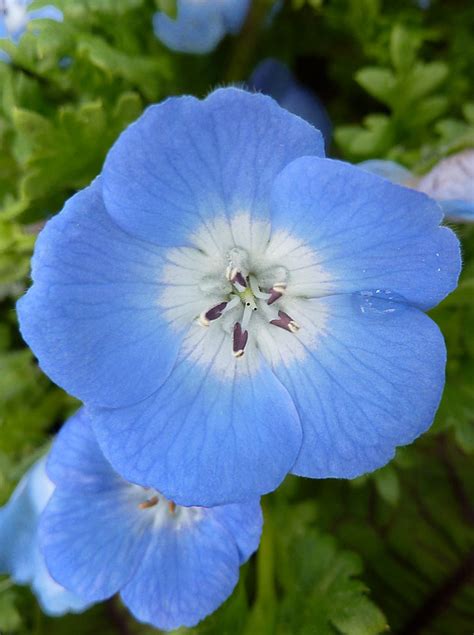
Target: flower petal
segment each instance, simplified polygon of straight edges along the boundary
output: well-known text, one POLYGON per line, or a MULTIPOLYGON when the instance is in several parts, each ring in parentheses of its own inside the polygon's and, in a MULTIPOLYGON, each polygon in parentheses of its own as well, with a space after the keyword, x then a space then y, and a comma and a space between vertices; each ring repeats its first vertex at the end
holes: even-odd
POLYGON ((232 356, 230 337, 217 324, 205 329, 195 325, 185 340, 180 358, 170 377, 153 396, 131 407, 118 410, 104 409, 91 409, 91 420, 101 448, 117 471, 130 481, 154 487, 179 504, 208 506, 245 500, 276 488, 293 464, 301 444, 301 428, 292 400, 249 341, 244 357, 236 359, 232 356))
POLYGON ((39 517, 54 490, 54 486, 46 475, 45 466, 46 461, 44 457, 34 465, 20 482, 8 503, 0 511, 0 573, 7 573, 16 584, 29 584, 46 614, 56 616, 71 612, 83 611, 90 603, 72 594, 54 581, 48 572, 38 544, 38 523, 39 517))
POLYGON ((57 435, 48 456, 47 467, 47 473, 53 483, 60 486, 67 483, 67 489, 81 493, 99 493, 105 488, 114 488, 121 479, 114 471, 102 453, 96 440, 84 408, 82 408, 65 423, 57 435))
POLYGON ((268 218, 271 184, 282 168, 297 157, 313 154, 324 155, 322 136, 312 126, 278 106, 271 98, 232 88, 217 90, 203 101, 190 97, 173 98, 150 108, 121 135, 109 153, 104 166, 104 199, 108 211, 121 227, 140 238, 168 246, 191 244, 193 234, 199 226, 206 226, 211 218, 231 218, 242 213, 250 213, 253 218, 268 218))
POLYGON ((442 215, 439 206, 423 194, 395 185, 384 179, 353 166, 338 161, 308 157, 297 160, 285 169, 276 180, 273 192, 272 226, 275 231, 287 231, 297 239, 307 241, 316 256, 318 266, 325 270, 325 275, 314 279, 311 290, 313 297, 335 293, 344 293, 366 290, 383 290, 397 293, 416 306, 426 309, 435 305, 455 288, 461 265, 458 240, 450 230, 439 226, 442 215))
POLYGON ((231 535, 221 524, 214 519, 213 510, 202 510, 206 517, 192 525, 179 530, 172 523, 153 534, 147 552, 143 554, 140 565, 134 577, 121 592, 122 599, 138 620, 150 623, 161 629, 170 630, 182 626, 192 626, 216 609, 232 592, 238 580, 239 568, 239 554, 231 535))
POLYGON ((60 477, 67 464, 73 465, 72 457, 79 461, 67 479, 60 481, 62 487, 57 487, 41 518, 40 525, 40 545, 49 571, 56 581, 85 600, 98 601, 108 598, 120 589, 133 575, 140 559, 147 547, 148 541, 145 531, 149 523, 147 516, 131 501, 130 486, 117 475, 103 457, 100 466, 100 454, 91 429, 82 414, 82 422, 76 417, 68 421, 60 432, 60 441, 48 464, 48 470, 56 478, 60 477), (69 446, 71 460, 61 465, 61 453, 69 446), (82 480, 78 477, 82 472, 85 476, 82 480), (77 451, 74 456, 74 445, 77 451))
POLYGON ((101 184, 99 180, 72 198, 60 214, 48 222, 38 239, 33 262, 32 276, 35 284, 17 305, 22 335, 35 353, 43 370, 56 382, 72 394, 85 401, 113 407, 132 403, 149 395, 160 385, 173 366, 181 340, 179 332, 170 329, 159 306, 159 299, 162 289, 160 274, 164 262, 156 246, 133 238, 118 228, 105 211, 101 196, 101 184))
POLYGON ((177 0, 177 18, 172 18, 163 12, 159 12, 154 15, 153 24, 156 36, 168 47, 173 50, 188 53, 204 54, 213 50, 226 33, 226 27, 224 17, 214 0, 202 1, 198 3, 187 0, 177 0))
POLYGON ((249 500, 242 504, 232 504, 214 507, 212 509, 214 516, 221 524, 225 526, 235 539, 238 547, 240 558, 240 564, 244 564, 258 548, 262 531, 263 517, 259 499, 249 500))
POLYGON ((321 478, 329 477, 352 478, 382 466, 393 457, 396 446, 409 443, 428 428, 432 422, 443 389, 446 354, 443 338, 437 326, 424 313, 394 299, 355 294, 334 296, 308 301, 310 308, 297 316, 302 328, 297 335, 278 330, 279 343, 266 350, 265 341, 261 341, 263 351, 271 361, 275 373, 293 396, 302 422, 303 432, 302 448, 292 471, 298 475, 321 478), (288 364, 285 350, 290 346, 298 351, 288 364), (312 327, 315 334, 312 341, 304 340, 304 333, 312 327))

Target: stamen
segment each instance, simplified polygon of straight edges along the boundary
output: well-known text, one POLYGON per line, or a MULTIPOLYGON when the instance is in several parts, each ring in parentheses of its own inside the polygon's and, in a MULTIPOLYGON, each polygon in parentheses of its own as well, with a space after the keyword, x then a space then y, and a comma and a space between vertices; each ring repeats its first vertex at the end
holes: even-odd
POLYGON ((174 514, 176 510, 176 503, 172 502, 174 501, 169 501, 168 504, 168 508, 170 513, 174 514))
POLYGON ((268 299, 266 304, 271 305, 275 302, 282 297, 283 293, 281 291, 277 290, 273 287, 269 295, 269 299, 268 299))
POLYGON ((236 358, 240 358, 244 355, 244 351, 248 340, 248 331, 242 329, 242 325, 238 322, 234 325, 233 336, 233 354, 236 358))
POLYGON ((279 318, 277 319, 271 320, 270 323, 276 326, 284 329, 292 333, 296 333, 300 328, 300 327, 289 315, 282 311, 278 311, 279 318))
POLYGON ((201 313, 198 320, 201 325, 206 327, 209 326, 210 322, 215 320, 219 318, 222 314, 228 303, 226 302, 222 302, 205 312, 201 313))
POLYGON ((158 504, 159 500, 158 496, 153 496, 153 497, 143 502, 138 505, 139 509, 143 509, 142 510, 150 508, 158 504))

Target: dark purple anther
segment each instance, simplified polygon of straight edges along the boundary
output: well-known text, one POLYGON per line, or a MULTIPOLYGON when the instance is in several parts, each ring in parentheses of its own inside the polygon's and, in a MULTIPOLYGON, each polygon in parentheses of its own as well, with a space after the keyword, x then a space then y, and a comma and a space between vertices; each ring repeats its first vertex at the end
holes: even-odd
POLYGON ((208 310, 204 315, 205 319, 209 321, 209 322, 217 319, 221 316, 223 311, 227 305, 227 302, 223 302, 208 310))
POLYGON ((279 291, 276 291, 276 290, 272 288, 270 291, 270 297, 267 301, 267 304, 270 305, 274 303, 276 301, 281 298, 283 294, 279 291))
POLYGON ((237 271, 233 277, 231 282, 235 282, 237 283, 241 286, 245 288, 247 287, 247 282, 245 278, 241 272, 237 271))
POLYGON ((270 323, 271 324, 284 329, 292 333, 296 333, 300 327, 289 315, 282 311, 278 311, 279 319, 271 320, 270 323))
POLYGON ((237 322, 234 326, 233 337, 233 355, 236 357, 242 357, 248 340, 248 331, 242 331, 241 323, 237 322))

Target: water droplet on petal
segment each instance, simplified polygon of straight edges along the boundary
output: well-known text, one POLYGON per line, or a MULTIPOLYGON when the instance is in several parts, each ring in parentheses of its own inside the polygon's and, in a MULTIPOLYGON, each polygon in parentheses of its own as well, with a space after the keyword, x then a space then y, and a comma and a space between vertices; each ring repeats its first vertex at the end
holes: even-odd
POLYGON ((353 293, 352 296, 353 304, 357 311, 367 316, 372 317, 387 315, 388 316, 406 310, 407 306, 406 300, 402 295, 387 289, 376 289, 374 290, 366 290, 353 293))

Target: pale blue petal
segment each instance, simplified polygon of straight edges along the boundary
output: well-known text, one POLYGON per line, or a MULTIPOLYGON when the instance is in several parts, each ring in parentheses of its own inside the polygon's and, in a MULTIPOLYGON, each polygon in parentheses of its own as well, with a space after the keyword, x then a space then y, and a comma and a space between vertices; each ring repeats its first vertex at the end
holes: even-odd
POLYGON ((233 536, 238 547, 240 560, 241 564, 245 563, 258 548, 262 531, 263 517, 259 499, 249 500, 242 504, 232 504, 214 507, 212 509, 214 516, 233 536))
POLYGON ((153 19, 154 30, 157 37, 169 48, 175 51, 187 53, 205 54, 213 50, 225 35, 227 31, 223 14, 217 7, 215 0, 206 1, 197 3, 189 0, 178 0, 176 20, 161 12, 156 13, 153 19))
POLYGON ((272 229, 287 231, 313 248, 316 263, 323 272, 320 282, 316 281, 319 295, 367 290, 397 293, 410 303, 423 309, 431 308, 456 287, 461 266, 459 242, 452 230, 438 225, 443 216, 440 207, 426 195, 397 185, 352 165, 333 160, 309 157, 296 160, 277 177, 273 192, 272 229))
POLYGON ((46 614, 54 616, 62 615, 68 612, 79 612, 86 609, 91 603, 69 592, 52 579, 45 565, 44 558, 39 549, 37 532, 39 517, 55 488, 45 473, 45 458, 42 458, 32 467, 19 484, 7 505, 0 509, 0 572, 9 574, 16 584, 29 584, 46 614))
POLYGON ((121 480, 104 457, 91 430, 90 423, 84 409, 82 407, 76 414, 71 417, 58 433, 48 456, 47 471, 49 477, 57 486, 66 484, 69 491, 77 491, 81 493, 99 493, 105 488, 114 489, 121 480))
POLYGON ((242 501, 276 489, 293 464, 301 444, 301 428, 292 400, 258 353, 248 350, 243 358, 235 361, 231 354, 229 338, 225 331, 210 333, 196 325, 195 357, 182 357, 165 383, 153 396, 133 406, 118 410, 94 409, 91 413, 91 421, 102 449, 117 471, 128 480, 156 488, 178 504, 208 506, 242 501))
POLYGON ((63 15, 61 11, 52 5, 48 5, 36 10, 32 11, 28 13, 30 20, 41 19, 48 19, 60 22, 64 21, 63 20, 63 15))
POLYGON ((56 482, 57 487, 41 518, 40 527, 40 539, 47 566, 54 579, 71 591, 90 601, 100 601, 116 593, 132 577, 148 543, 146 535, 147 517, 131 498, 129 485, 116 474, 99 451, 87 419, 80 413, 63 425, 57 444, 53 449, 48 464, 48 472, 56 482), (68 466, 71 473, 66 477, 68 466))
POLYGON ((238 580, 239 568, 239 554, 231 535, 220 523, 215 520, 211 510, 204 510, 205 518, 189 527, 183 527, 180 531, 172 524, 152 534, 148 550, 144 553, 139 567, 134 577, 121 592, 122 599, 138 620, 150 623, 161 629, 169 630, 182 626, 193 626, 216 609, 232 592, 238 580))
POLYGON ((172 368, 182 338, 177 331, 171 331, 158 306, 161 291, 160 274, 163 263, 158 247, 131 237, 114 224, 104 209, 101 197, 100 178, 70 200, 61 213, 48 222, 38 239, 33 260, 32 276, 35 284, 17 305, 22 335, 38 358, 41 368, 60 386, 82 400, 107 406, 117 406, 132 403, 147 396, 159 386, 172 368))
POLYGON ((321 131, 325 141, 326 148, 330 145, 332 125, 326 110, 318 97, 297 80, 286 66, 277 60, 269 58, 261 62, 253 72, 248 82, 250 87, 274 98, 282 107, 304 119, 321 131))
POLYGON ((357 166, 367 171, 387 179, 394 183, 409 187, 414 180, 415 180, 413 174, 407 169, 394 161, 374 159, 376 160, 369 160, 359 163, 357 166))
POLYGON ((310 308, 300 317, 302 328, 308 329, 313 321, 315 330, 314 343, 309 345, 292 334, 284 332, 282 337, 292 338, 287 345, 300 348, 297 361, 275 360, 274 371, 293 396, 303 426, 303 442, 301 451, 292 471, 299 475, 317 478, 352 478, 382 466, 392 458, 396 447, 410 443, 431 425, 443 390, 446 354, 443 338, 437 326, 424 313, 399 301, 397 297, 360 293, 351 295, 338 295, 308 301, 310 308), (317 330, 322 318, 325 326, 317 330))
POLYGON ((440 200, 439 202, 446 218, 454 222, 474 222, 474 201, 460 200, 440 200))
POLYGON ((246 211, 254 218, 268 218, 270 191, 276 175, 295 158, 305 155, 323 155, 322 136, 310 124, 282 109, 269 97, 231 88, 216 90, 203 101, 190 97, 173 98, 150 108, 124 132, 108 154, 104 169, 104 199, 108 211, 121 227, 136 236, 163 245, 188 245, 197 227, 206 226, 212 218, 226 216, 230 218, 246 211))

